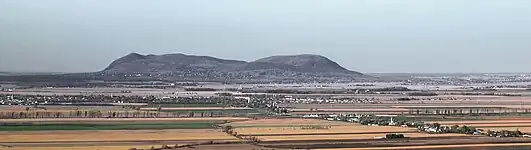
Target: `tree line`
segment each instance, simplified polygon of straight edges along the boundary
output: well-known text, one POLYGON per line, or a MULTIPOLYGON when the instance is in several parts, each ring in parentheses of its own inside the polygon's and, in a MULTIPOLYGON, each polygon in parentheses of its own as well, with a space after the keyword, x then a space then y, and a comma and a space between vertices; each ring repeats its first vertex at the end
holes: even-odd
POLYGON ((105 112, 98 110, 89 110, 87 111, 34 111, 4 112, 0 112, 0 119, 18 119, 41 118, 169 118, 192 117, 220 117, 226 115, 220 112, 164 112, 142 111, 111 111, 105 112))

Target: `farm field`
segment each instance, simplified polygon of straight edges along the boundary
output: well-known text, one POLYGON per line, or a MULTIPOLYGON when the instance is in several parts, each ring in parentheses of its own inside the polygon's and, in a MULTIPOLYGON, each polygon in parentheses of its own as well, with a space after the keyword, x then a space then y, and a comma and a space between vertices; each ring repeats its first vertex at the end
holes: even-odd
POLYGON ((145 123, 118 123, 108 124, 104 123, 94 124, 81 123, 67 124, 43 124, 21 125, 8 125, 0 126, 0 131, 37 131, 60 130, 131 130, 154 129, 205 129, 214 128, 214 125, 218 123, 214 122, 191 122, 169 123, 158 123, 149 122, 145 123))
POLYGON ((250 120, 250 118, 240 117, 203 117, 201 118, 53 118, 31 119, 0 119, 0 122, 7 123, 28 122, 88 122, 96 121, 103 122, 134 122, 145 121, 149 122, 154 121, 182 121, 186 122, 191 121, 243 121, 250 120))
MULTIPOLYGON (((263 141, 294 141, 307 140, 316 141, 321 140, 325 141, 336 140, 353 140, 366 139, 368 140, 373 139, 376 137, 381 137, 387 135, 384 133, 380 133, 382 134, 344 134, 338 135, 340 134, 334 135, 307 135, 285 136, 257 136, 263 141)), ((460 134, 438 134, 418 133, 404 133, 405 136, 409 138, 415 138, 436 137, 455 137, 466 136, 468 135, 460 134)))
MULTIPOLYGON (((509 119, 498 120, 494 119, 490 120, 472 120, 466 121, 468 120, 460 121, 440 121, 436 122, 436 123, 438 123, 442 125, 456 125, 454 124, 461 125, 466 125, 485 124, 506 124, 525 123, 531 123, 531 118, 527 119, 523 119, 507 120, 509 119)), ((434 121, 430 123, 435 123, 434 121)))
POLYGON ((132 130, 161 129, 209 129, 214 128, 215 125, 221 123, 228 121, 236 121, 249 120, 249 118, 241 118, 221 117, 219 118, 59 118, 51 119, 53 118, 41 119, 4 119, 0 120, 4 125, 0 127, 0 131, 37 131, 60 130, 132 130))
POLYGON ((510 131, 516 131, 516 130, 520 131, 524 133, 531 133, 531 127, 480 127, 480 129, 482 129, 486 131, 488 130, 495 131, 507 130, 510 131))
MULTIPOLYGON (((181 111, 198 110, 250 110, 253 108, 241 107, 175 107, 177 108, 171 107, 162 107, 161 110, 164 111, 176 111, 183 110, 181 111)), ((151 111, 158 110, 158 108, 142 108, 139 110, 144 110, 151 111)))
POLYGON ((421 133, 413 128, 408 128, 384 126, 367 126, 355 123, 337 122, 323 120, 307 119, 265 119, 261 120, 254 120, 229 123, 229 125, 235 127, 234 131, 243 136, 253 136, 258 138, 263 141, 301 141, 308 140, 313 141, 354 140, 363 139, 370 140, 375 138, 373 137, 379 137, 384 136, 389 133, 403 133, 406 137, 415 138, 444 137, 450 137, 467 136, 463 134, 433 134, 421 133))
MULTIPOLYGON (((372 112, 376 111, 381 112, 407 112, 408 110, 409 109, 395 108, 377 108, 359 109, 351 109, 341 108, 333 109, 329 108, 331 109, 318 109, 317 113, 318 112, 323 111, 328 112, 332 111, 333 112, 369 112, 373 111, 372 112)), ((298 112, 311 112, 310 109, 292 109, 293 111, 298 112)))
POLYGON ((34 108, 31 106, 12 106, 0 105, 0 112, 27 112, 26 108, 29 108, 28 112, 29 111, 50 112, 56 112, 61 111, 65 112, 70 111, 94 110, 107 111, 125 111, 129 109, 125 109, 120 106, 70 106, 50 105, 40 105, 39 108, 34 108))
POLYGON ((288 127, 292 126, 311 125, 347 125, 351 123, 341 122, 335 122, 323 120, 311 119, 310 119, 288 118, 286 119, 267 119, 251 120, 234 122, 226 124, 224 125, 229 125, 237 128, 240 127, 288 127))
MULTIPOLYGON (((354 123, 338 122, 322 120, 290 118, 284 119, 262 119, 228 123, 235 128, 232 130, 243 137, 253 137, 259 139, 267 148, 288 148, 315 149, 331 147, 343 147, 348 149, 355 147, 366 149, 376 149, 382 147, 379 149, 406 149, 410 148, 417 149, 435 149, 439 145, 452 145, 457 143, 468 144, 476 143, 479 145, 489 143, 509 143, 513 142, 522 143, 531 141, 525 138, 512 138, 500 139, 489 137, 460 134, 431 134, 420 132, 416 129, 412 128, 408 128, 384 126, 367 126, 354 123), (406 139, 375 139, 375 137, 383 137, 391 133, 405 135, 406 139), (422 146, 427 144, 427 148, 422 146)), ((485 147, 492 147, 488 145, 485 147)))
POLYGON ((182 130, 176 129, 178 130, 130 130, 108 131, 104 130, 94 131, 34 131, 30 132, 22 131, 0 132, 0 141, 7 143, 10 142, 69 142, 74 141, 78 142, 85 141, 104 141, 108 142, 113 141, 153 141, 158 140, 162 141, 183 140, 227 140, 231 141, 238 140, 237 138, 227 135, 219 130, 211 129, 190 129, 182 130))
POLYGON ((223 105, 221 104, 156 104, 150 103, 152 104, 148 104, 144 107, 149 108, 156 108, 160 106, 160 107, 167 108, 165 107, 172 108, 187 108, 204 107, 202 108, 209 107, 223 107, 223 105))
POLYGON ((319 150, 396 150, 394 149, 403 150, 442 150, 440 149, 449 150, 454 150, 456 149, 465 150, 517 150, 527 149, 531 148, 531 143, 503 143, 499 144, 471 144, 449 145, 440 145, 418 146, 413 146, 391 147, 381 147, 359 148, 347 148, 333 149, 335 148, 327 149, 316 149, 319 150))
POLYGON ((304 126, 282 127, 257 127, 237 128, 233 130, 240 134, 247 135, 266 135, 271 136, 278 135, 291 134, 295 135, 300 134, 353 134, 374 133, 378 133, 387 132, 392 133, 413 132, 417 132, 417 130, 412 128, 391 127, 387 126, 377 126, 379 127, 372 126, 368 126, 356 124, 349 125, 334 125, 327 129, 304 129, 304 126))
MULTIPOLYGON (((161 146, 159 145, 129 145, 127 146, 56 146, 42 147, 38 147, 39 150, 62 150, 66 149, 71 150, 127 150, 131 148, 137 148, 148 149, 152 147, 161 146)), ((22 150, 35 149, 37 148, 29 147, 9 147, 11 148, 4 147, 0 147, 0 150, 22 150)))
POLYGON ((99 87, 97 88, 39 88, 19 89, 15 89, 11 91, 0 91, 0 94, 6 94, 29 95, 46 95, 50 96, 55 95, 103 95, 126 96, 187 96, 215 96, 216 91, 186 91, 182 88, 168 88, 164 89, 150 88, 119 88, 107 87, 103 88, 99 87), (121 91, 132 91, 127 93, 121 91))
MULTIPOLYGON (((219 108, 211 108, 213 109, 207 108, 184 108, 186 109, 179 108, 163 108, 160 112, 167 113, 180 113, 185 114, 192 113, 199 114, 203 113, 205 115, 212 114, 210 113, 219 114, 229 114, 233 115, 242 114, 256 114, 260 113, 257 109, 247 108, 234 108, 236 109, 228 108, 223 109, 225 108, 217 107, 219 108)), ((151 108, 149 109, 143 109, 146 110, 153 111, 151 108)))
MULTIPOLYGON (((273 150, 270 148, 266 148, 253 145, 245 144, 223 144, 221 145, 206 145, 198 146, 194 148, 183 148, 182 150, 222 150, 263 150, 261 149, 268 150, 273 150)), ((283 149, 275 148, 275 150, 285 150, 283 149)))
POLYGON ((362 111, 319 111, 309 112, 311 111, 303 112, 290 112, 290 114, 295 115, 300 115, 317 114, 337 114, 348 113, 363 114, 367 114, 384 115, 398 115, 405 114, 408 112, 406 111, 395 111, 391 112, 385 111, 372 111, 369 109, 362 111))
POLYGON ((120 149, 159 147, 164 144, 170 145, 181 144, 206 143, 210 141, 217 142, 236 142, 241 140, 222 131, 219 129, 214 129, 216 124, 222 123, 228 121, 243 121, 250 120, 250 118, 228 117, 208 118, 204 118, 55 118, 33 119, 1 119, 0 123, 6 123, 9 125, 0 126, 0 145, 4 146, 0 149, 7 149, 5 146, 10 147, 9 150, 15 149, 30 149, 38 147, 40 149, 72 149, 76 150, 109 149, 109 150, 120 149))
MULTIPOLYGON (((477 127, 475 128, 492 127, 531 127, 531 123, 507 123, 503 124, 505 123, 502 123, 498 124, 475 124, 467 125, 468 126, 477 127)), ((457 124, 461 126, 461 125, 465 125, 467 124, 457 124)))

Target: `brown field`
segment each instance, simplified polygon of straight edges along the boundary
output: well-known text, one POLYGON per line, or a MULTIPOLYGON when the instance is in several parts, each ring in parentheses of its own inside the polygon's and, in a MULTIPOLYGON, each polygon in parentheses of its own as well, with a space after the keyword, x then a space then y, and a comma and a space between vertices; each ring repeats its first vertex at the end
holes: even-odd
POLYGON ((14 122, 76 122, 95 121, 108 122, 106 121, 115 122, 119 122, 140 121, 241 121, 250 120, 250 118, 238 117, 204 117, 202 118, 53 118, 31 119, 0 119, 0 122, 9 122, 7 123, 14 122))
MULTIPOLYGON (((161 110, 249 110, 253 108, 241 107, 181 107, 177 108, 161 108, 161 110)), ((157 108, 141 108, 141 110, 145 110, 150 111, 157 110, 157 108)))
MULTIPOLYGON (((259 138, 263 141, 287 141, 308 140, 346 140, 353 139, 351 140, 364 139, 374 139, 374 137, 381 137, 386 135, 384 134, 342 134, 340 135, 308 135, 286 136, 259 136, 259 138)), ((405 133, 403 134, 407 137, 413 138, 424 137, 451 137, 466 136, 468 135, 460 134, 438 134, 416 133, 405 133)))
POLYGON ((218 130, 212 129, 182 129, 180 130, 132 130, 102 131, 104 130, 96 131, 21 131, 16 131, 0 132, 0 141, 5 142, 57 142, 80 141, 103 141, 107 142, 114 141, 140 141, 161 140, 165 140, 169 141, 174 140, 222 140, 233 141, 238 139, 218 130))
POLYGON ((264 127, 271 126, 290 126, 311 125, 347 125, 351 123, 341 122, 336 122, 323 120, 313 119, 304 119, 292 118, 288 118, 286 119, 268 119, 252 120, 235 122, 227 124, 225 125, 230 125, 235 127, 239 127, 252 126, 250 127, 257 126, 266 126, 264 127))
POLYGON ((353 133, 357 134, 362 133, 388 132, 392 133, 407 132, 417 131, 416 129, 410 128, 393 127, 387 126, 368 126, 357 124, 353 124, 351 125, 343 125, 331 126, 330 129, 303 129, 300 127, 267 127, 237 128, 234 130, 240 134, 248 135, 257 134, 277 135, 282 134, 318 134, 323 133, 327 134, 338 133, 353 133))

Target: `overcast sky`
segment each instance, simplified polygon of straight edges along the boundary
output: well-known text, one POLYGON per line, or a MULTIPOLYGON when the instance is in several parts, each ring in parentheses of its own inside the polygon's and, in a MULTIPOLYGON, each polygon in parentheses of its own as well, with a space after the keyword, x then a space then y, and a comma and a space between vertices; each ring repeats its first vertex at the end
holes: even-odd
POLYGON ((208 0, 24 0, 0 0, 0 71, 75 72, 84 72, 101 70, 115 59, 132 52, 147 54, 184 53, 250 61, 266 56, 284 54, 318 54, 326 56, 349 69, 362 72, 451 72, 531 72, 531 0, 208 0))

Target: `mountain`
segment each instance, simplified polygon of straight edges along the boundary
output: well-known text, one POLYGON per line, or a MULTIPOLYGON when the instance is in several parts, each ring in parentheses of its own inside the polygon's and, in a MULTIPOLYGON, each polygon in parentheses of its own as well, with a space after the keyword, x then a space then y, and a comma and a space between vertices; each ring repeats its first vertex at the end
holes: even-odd
POLYGON ((348 70, 331 60, 323 56, 310 54, 282 56, 273 56, 260 59, 250 62, 223 59, 206 56, 200 56, 180 54, 150 55, 143 55, 136 53, 132 53, 114 61, 106 68, 97 74, 104 76, 114 76, 147 77, 158 79, 177 81, 186 81, 190 80, 199 81, 264 81, 297 81, 334 80, 352 80, 358 78, 367 77, 358 72, 348 70))
POLYGON ((104 71, 108 73, 166 73, 187 71, 200 70, 206 70, 227 71, 244 64, 247 62, 241 61, 220 59, 212 57, 206 56, 199 56, 180 54, 151 55, 146 55, 146 56, 135 53, 130 53, 132 54, 127 55, 112 62, 104 71))
POLYGON ((277 56, 273 56, 264 58, 254 61, 256 63, 267 63, 272 64, 283 65, 293 67, 298 71, 305 72, 326 72, 347 73, 360 74, 360 73, 347 70, 335 62, 323 56, 310 54, 303 54, 301 55, 293 55, 277 56))

